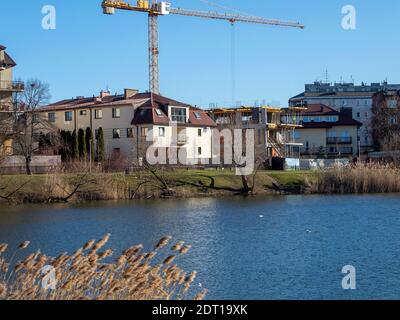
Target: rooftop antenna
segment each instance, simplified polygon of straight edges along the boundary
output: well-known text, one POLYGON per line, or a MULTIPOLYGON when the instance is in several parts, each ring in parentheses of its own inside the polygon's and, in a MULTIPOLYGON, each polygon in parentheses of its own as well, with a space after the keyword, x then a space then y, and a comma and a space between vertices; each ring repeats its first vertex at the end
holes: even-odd
POLYGON ((330 83, 329 82, 329 73, 327 68, 324 73, 325 81, 326 84, 330 83))
POLYGON ((351 82, 354 84, 355 83, 353 75, 351 75, 350 78, 351 82))

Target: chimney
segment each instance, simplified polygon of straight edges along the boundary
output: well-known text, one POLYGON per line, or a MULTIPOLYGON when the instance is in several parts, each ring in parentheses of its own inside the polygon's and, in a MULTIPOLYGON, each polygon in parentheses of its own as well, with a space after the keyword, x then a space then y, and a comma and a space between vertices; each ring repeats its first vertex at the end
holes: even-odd
POLYGON ((131 89, 125 88, 124 91, 124 98, 127 99, 128 99, 135 95, 140 91, 136 89, 131 89))
POLYGON ((100 98, 102 99, 108 96, 110 96, 111 92, 110 94, 110 91, 106 91, 102 90, 100 93, 100 98))

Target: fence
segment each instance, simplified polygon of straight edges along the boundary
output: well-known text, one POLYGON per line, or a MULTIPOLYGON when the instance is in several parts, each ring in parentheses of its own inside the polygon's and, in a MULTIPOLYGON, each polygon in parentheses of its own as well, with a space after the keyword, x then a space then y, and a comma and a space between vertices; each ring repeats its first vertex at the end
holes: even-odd
MULTIPOLYGON (((53 172, 57 170, 61 167, 61 156, 32 156, 31 167, 33 173, 38 174, 53 172)), ((4 158, 0 164, 0 174, 22 174, 26 172, 26 164, 24 156, 9 156, 4 158)))

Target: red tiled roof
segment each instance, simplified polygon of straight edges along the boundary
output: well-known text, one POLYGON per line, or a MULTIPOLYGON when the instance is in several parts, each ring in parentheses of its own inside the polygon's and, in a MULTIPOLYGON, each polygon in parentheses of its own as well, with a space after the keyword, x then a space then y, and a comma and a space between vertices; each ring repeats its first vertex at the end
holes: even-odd
POLYGON ((362 123, 358 121, 353 119, 349 114, 342 112, 337 111, 330 107, 322 104, 312 104, 307 106, 307 110, 301 112, 302 116, 335 115, 339 116, 339 121, 335 122, 303 122, 302 126, 307 129, 318 128, 331 128, 334 126, 354 126, 361 127, 362 123))
POLYGON ((340 113, 339 112, 328 106, 321 104, 311 104, 307 105, 307 110, 303 110, 302 114, 307 115, 337 115, 340 113))
POLYGON ((147 93, 137 93, 127 98, 123 95, 112 95, 104 97, 101 99, 97 97, 79 97, 60 101, 41 108, 41 111, 51 111, 66 110, 86 108, 91 108, 108 107, 122 105, 130 105, 136 109, 135 115, 132 121, 132 125, 143 124, 148 124, 169 125, 169 119, 166 111, 168 106, 188 107, 190 111, 189 116, 189 123, 185 124, 185 126, 204 126, 211 127, 215 126, 215 122, 203 110, 192 107, 189 105, 160 95, 147 93), (161 116, 157 114, 157 108, 163 115, 161 116), (196 117, 195 112, 199 114, 199 118, 196 117))
POLYGON ((189 123, 193 125, 212 127, 216 126, 216 124, 206 112, 206 111, 196 108, 191 107, 190 109, 189 118, 189 123))

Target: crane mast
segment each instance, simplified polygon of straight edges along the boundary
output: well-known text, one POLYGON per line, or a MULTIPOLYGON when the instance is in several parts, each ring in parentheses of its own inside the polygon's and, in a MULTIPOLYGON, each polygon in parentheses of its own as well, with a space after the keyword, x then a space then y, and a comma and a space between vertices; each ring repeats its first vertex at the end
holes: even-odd
POLYGON ((148 14, 149 66, 149 88, 151 93, 160 94, 159 73, 159 56, 158 33, 158 16, 171 14, 227 21, 232 24, 238 22, 262 24, 268 25, 299 28, 303 29, 305 26, 297 22, 271 19, 254 16, 248 16, 244 15, 215 12, 206 12, 202 11, 177 8, 171 8, 171 3, 157 0, 138 0, 135 6, 124 1, 104 0, 102 1, 103 14, 114 14, 116 9, 141 12, 148 14))

